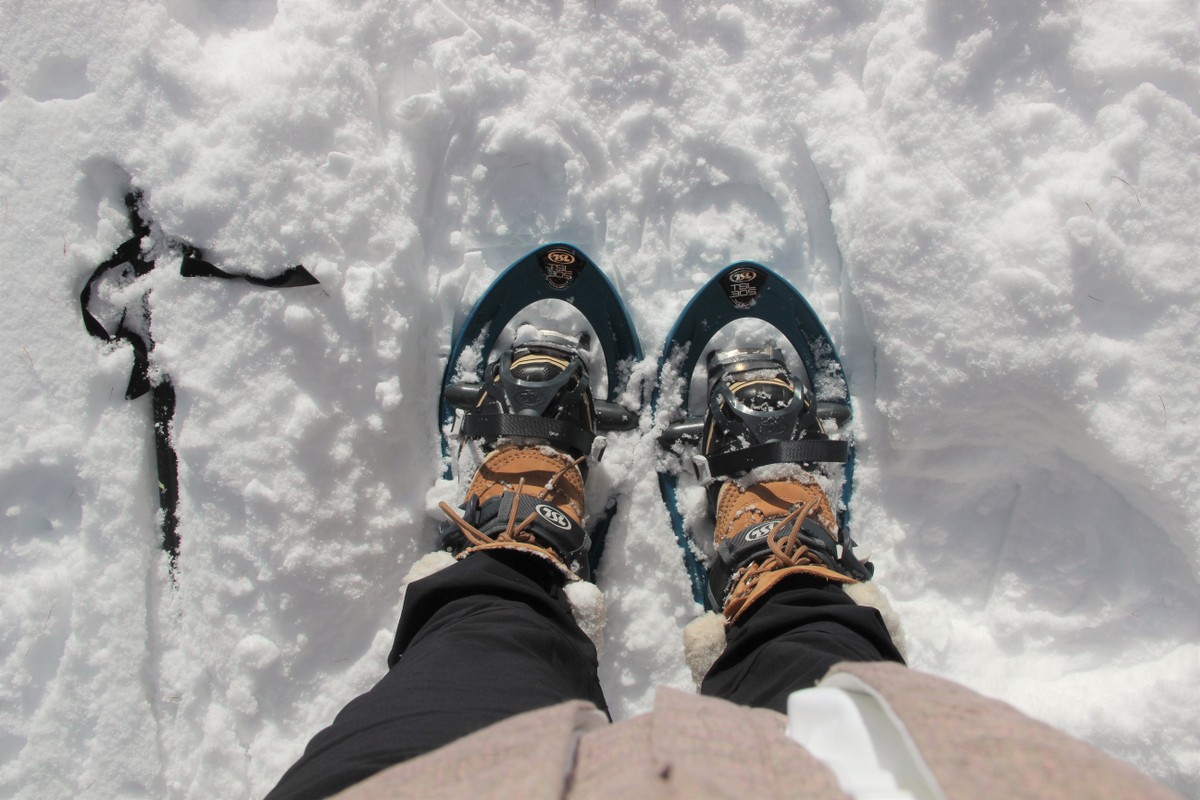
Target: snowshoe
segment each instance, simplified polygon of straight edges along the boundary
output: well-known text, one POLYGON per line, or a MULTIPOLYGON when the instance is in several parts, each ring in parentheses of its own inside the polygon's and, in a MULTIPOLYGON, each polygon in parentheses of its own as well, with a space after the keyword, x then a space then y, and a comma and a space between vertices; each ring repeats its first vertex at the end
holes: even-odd
POLYGON ((483 294, 456 335, 443 381, 441 419, 447 478, 451 477, 450 440, 478 443, 484 456, 472 479, 461 517, 444 507, 453 524, 443 529, 444 544, 454 552, 497 546, 479 537, 548 548, 573 575, 588 578, 602 555, 604 534, 616 506, 608 505, 590 534, 584 531, 583 483, 590 463, 601 460, 606 443, 605 432, 636 428, 637 414, 613 400, 622 385, 622 366, 641 357, 640 345, 624 305, 604 274, 579 249, 558 244, 540 248, 510 266, 483 294), (494 358, 489 356, 509 322, 529 306, 542 299, 560 299, 572 305, 592 326, 605 361, 608 397, 598 399, 586 356, 591 340, 588 334, 572 335, 553 330, 539 330, 524 339, 520 330, 513 345, 494 358), (460 376, 458 361, 468 346, 478 346, 489 359, 481 374, 460 376))
MULTIPOLYGON (((697 480, 706 488, 710 515, 721 521, 721 488, 735 483, 741 493, 756 480, 746 480, 755 469, 818 477, 819 464, 829 464, 827 484, 842 484, 837 504, 793 497, 791 505, 813 503, 805 513, 821 517, 824 537, 813 534, 813 546, 833 560, 818 559, 830 572, 852 581, 869 579, 871 567, 854 559, 849 531, 849 502, 853 488, 854 449, 844 430, 852 412, 844 373, 829 335, 803 296, 778 274, 754 262, 739 262, 720 271, 688 304, 669 333, 660 364, 660 377, 652 402, 656 412, 666 401, 662 391, 670 372, 681 385, 679 398, 670 398, 682 410, 689 408, 690 377, 709 343, 727 324, 750 317, 771 324, 800 358, 799 369, 788 369, 783 351, 773 344, 709 353, 708 360, 707 400, 703 416, 679 418, 665 427, 659 443, 677 451, 690 450, 697 480)), ((750 535, 749 527, 732 529, 702 541, 694 536, 679 505, 679 471, 665 467, 659 474, 660 487, 688 571, 696 601, 710 609, 720 609, 725 586, 710 592, 709 568, 734 572, 748 551, 722 554, 721 547, 731 548, 735 537, 750 535)), ((752 540, 775 539, 762 527, 752 540)), ((756 511, 765 522, 770 509, 756 511)))

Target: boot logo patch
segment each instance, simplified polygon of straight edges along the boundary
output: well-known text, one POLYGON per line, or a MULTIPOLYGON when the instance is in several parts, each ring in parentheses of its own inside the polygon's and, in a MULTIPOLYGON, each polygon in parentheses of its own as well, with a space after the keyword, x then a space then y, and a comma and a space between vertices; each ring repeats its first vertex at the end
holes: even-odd
POLYGON ((535 507, 536 513, 549 523, 563 530, 570 530, 572 526, 569 517, 559 510, 551 506, 543 504, 540 504, 535 507))
POLYGON ((760 523, 747 531, 745 535, 745 541, 750 542, 759 541, 768 537, 775 525, 775 520, 760 523))

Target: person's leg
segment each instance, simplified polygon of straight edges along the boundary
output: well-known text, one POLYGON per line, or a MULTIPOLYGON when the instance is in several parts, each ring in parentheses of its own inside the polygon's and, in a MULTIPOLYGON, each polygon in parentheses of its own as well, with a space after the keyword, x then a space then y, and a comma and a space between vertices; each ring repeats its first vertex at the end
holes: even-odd
POLYGON ((785 713, 789 693, 813 686, 835 664, 842 661, 903 661, 876 609, 857 605, 837 585, 808 575, 795 575, 784 579, 726 630, 727 646, 705 677, 700 692, 744 705, 769 708, 785 713))
POLYGON ((573 340, 549 332, 515 346, 486 367, 483 384, 456 384, 455 402, 464 412, 460 435, 476 439, 485 456, 475 471, 458 511, 439 503, 448 519, 440 531, 441 546, 459 559, 456 564, 409 587, 389 664, 391 672, 371 690, 351 703, 309 745, 299 762, 284 776, 270 798, 325 797, 391 765, 422 754, 516 714, 573 699, 587 700, 604 709, 594 646, 573 619, 563 585, 591 580, 591 539, 584 529, 586 457, 592 450, 598 418, 591 396, 587 365, 573 340))
POLYGON ((347 704, 331 725, 314 736, 301 758, 283 777, 269 798, 319 798, 333 794, 387 767, 422 754, 512 715, 577 698, 607 708, 598 682, 596 649, 575 622, 562 590, 562 577, 554 568, 527 554, 498 552, 475 554, 409 587, 390 662, 391 670, 374 688, 347 704))
POLYGON ((808 375, 790 370, 782 353, 769 345, 759 350, 738 350, 714 354, 709 360, 709 403, 703 438, 703 452, 714 481, 709 488, 714 527, 715 558, 709 570, 709 600, 725 619, 725 649, 702 681, 701 692, 743 704, 785 711, 788 693, 814 685, 838 661, 902 660, 877 610, 855 604, 841 587, 870 579, 874 567, 859 561, 833 507, 820 469, 813 462, 844 462, 850 453, 847 443, 830 439, 808 375))

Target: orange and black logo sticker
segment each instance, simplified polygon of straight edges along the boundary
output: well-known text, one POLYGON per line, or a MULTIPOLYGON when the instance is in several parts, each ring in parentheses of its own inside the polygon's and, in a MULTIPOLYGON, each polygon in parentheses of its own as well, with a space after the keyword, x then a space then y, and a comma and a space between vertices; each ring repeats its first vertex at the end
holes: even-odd
POLYGON ((736 309, 745 309, 752 307, 755 303, 766 282, 766 275, 762 270, 747 266, 739 266, 726 273, 721 279, 720 283, 727 296, 736 309))
POLYGON ((556 247, 544 253, 541 259, 541 265, 544 276, 548 284, 555 289, 562 290, 568 288, 576 279, 584 263, 574 251, 564 247, 556 247))

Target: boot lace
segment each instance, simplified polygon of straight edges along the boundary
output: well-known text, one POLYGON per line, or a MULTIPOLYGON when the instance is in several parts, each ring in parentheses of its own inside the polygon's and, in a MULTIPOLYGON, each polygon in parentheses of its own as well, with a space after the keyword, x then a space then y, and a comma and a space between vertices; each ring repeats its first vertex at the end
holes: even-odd
MULTIPOLYGON (((515 542, 537 545, 536 536, 527 530, 538 516, 536 511, 532 512, 522 520, 517 520, 518 503, 512 504, 505 528, 492 536, 485 534, 457 513, 446 502, 441 501, 438 508, 454 523, 472 546, 478 546, 501 542, 515 542)), ((569 470, 576 467, 587 459, 585 455, 564 464, 562 468, 555 473, 535 497, 538 501, 546 501, 557 488, 558 483, 569 470)), ((514 489, 517 495, 525 494, 526 481, 522 476, 514 489)))
POLYGON ((820 498, 815 495, 806 501, 793 507, 788 514, 776 523, 768 537, 768 545, 772 553, 759 562, 753 562, 745 568, 734 589, 730 594, 730 599, 744 597, 752 591, 762 575, 777 569, 806 565, 823 566, 823 561, 810 550, 799 538, 802 522, 819 506, 820 498), (785 529, 790 530, 787 536, 775 537, 775 532, 785 529))

